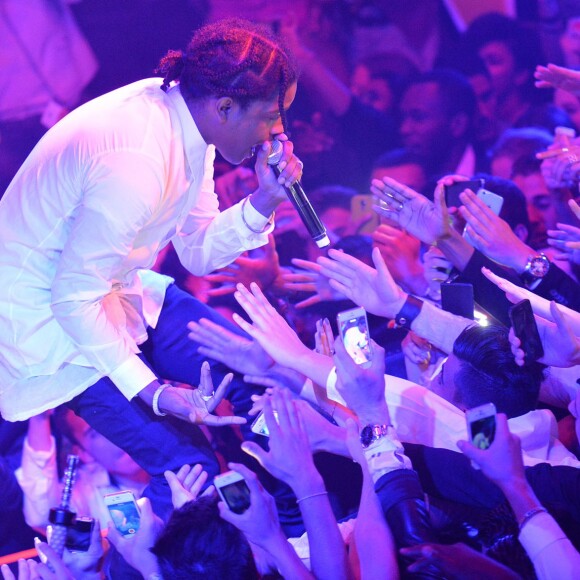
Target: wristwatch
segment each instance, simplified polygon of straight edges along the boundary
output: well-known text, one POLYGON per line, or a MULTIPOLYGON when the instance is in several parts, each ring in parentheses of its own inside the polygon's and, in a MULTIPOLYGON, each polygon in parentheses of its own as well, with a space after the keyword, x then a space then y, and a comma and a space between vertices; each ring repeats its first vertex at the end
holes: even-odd
POLYGON ((529 257, 526 265, 521 277, 527 287, 529 288, 538 284, 548 273, 550 266, 550 260, 542 253, 538 255, 529 257))
POLYGON ((360 434, 360 440, 363 448, 367 448, 374 442, 386 436, 388 433, 389 428, 392 428, 392 425, 388 424, 370 424, 365 426, 362 430, 360 434))

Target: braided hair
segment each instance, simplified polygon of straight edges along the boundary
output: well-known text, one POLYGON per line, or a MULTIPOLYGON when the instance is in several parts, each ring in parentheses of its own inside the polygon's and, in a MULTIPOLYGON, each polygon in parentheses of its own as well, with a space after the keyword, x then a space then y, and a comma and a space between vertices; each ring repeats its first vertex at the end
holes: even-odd
POLYGON ((170 50, 162 60, 156 72, 165 76, 161 88, 166 91, 172 81, 179 81, 182 94, 186 100, 194 100, 206 97, 231 97, 243 108, 257 100, 269 100, 278 94, 278 104, 284 129, 288 129, 284 106, 284 100, 287 88, 298 79, 297 67, 291 54, 268 27, 240 19, 226 19, 205 26, 196 31, 185 52, 170 50))

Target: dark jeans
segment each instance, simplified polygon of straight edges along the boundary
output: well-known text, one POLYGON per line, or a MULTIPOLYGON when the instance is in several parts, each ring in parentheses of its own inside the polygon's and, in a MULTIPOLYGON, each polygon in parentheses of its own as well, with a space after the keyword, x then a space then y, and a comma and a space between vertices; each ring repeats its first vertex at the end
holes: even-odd
MULTIPOLYGON (((165 519, 171 510, 170 493, 163 474, 167 470, 176 470, 184 464, 201 463, 212 479, 219 471, 218 462, 206 438, 198 427, 169 416, 159 417, 137 397, 129 402, 108 377, 104 377, 70 402, 69 406, 92 427, 128 453, 133 459, 151 475, 151 482, 144 495, 151 499, 155 512, 165 519)), ((198 386, 201 364, 206 359, 197 352, 198 344, 188 339, 187 322, 205 317, 236 332, 241 332, 213 310, 173 285, 168 288, 157 327, 149 330, 148 339, 141 347, 141 358, 153 369, 157 376, 198 386)), ((238 375, 231 383, 228 395, 237 414, 245 414, 251 405, 250 397, 257 389, 245 383, 238 375)), ((229 369, 220 363, 210 361, 214 383, 216 387, 229 369)))

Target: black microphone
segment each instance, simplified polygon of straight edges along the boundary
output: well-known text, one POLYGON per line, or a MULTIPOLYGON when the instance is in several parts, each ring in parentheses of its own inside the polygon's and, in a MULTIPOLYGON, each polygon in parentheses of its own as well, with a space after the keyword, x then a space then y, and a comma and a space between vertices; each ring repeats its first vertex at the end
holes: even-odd
MULTIPOLYGON (((309 201, 299 181, 297 181, 288 187, 285 187, 287 195, 289 199, 297 211, 307 230, 318 247, 322 248, 330 245, 330 241, 326 232, 326 230, 309 201)), ((274 168, 276 175, 280 175, 280 170, 277 168, 283 152, 283 144, 279 141, 275 139, 272 143, 272 150, 268 157, 267 163, 274 168)))

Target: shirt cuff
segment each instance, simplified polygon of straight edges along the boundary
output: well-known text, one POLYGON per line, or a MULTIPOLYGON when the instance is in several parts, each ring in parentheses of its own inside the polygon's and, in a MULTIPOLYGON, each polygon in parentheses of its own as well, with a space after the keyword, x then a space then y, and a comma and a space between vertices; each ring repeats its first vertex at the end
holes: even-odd
POLYGON ((342 397, 338 392, 336 388, 337 377, 336 368, 337 367, 333 367, 330 372, 326 380, 326 389, 328 398, 342 405, 347 406, 345 401, 342 397))
POLYGON ((108 375, 111 380, 115 385, 128 400, 132 400, 137 394, 153 381, 158 380, 158 378, 148 366, 137 356, 132 356, 108 375))
MULTIPOLYGON (((246 224, 252 229, 260 231, 264 229, 270 220, 270 215, 269 217, 265 217, 254 208, 251 202, 250 198, 247 203, 244 204, 242 211, 244 212, 244 216, 246 224)), ((274 229, 274 224, 272 223, 267 231, 261 233, 269 233, 274 229)))
POLYGON ((520 532, 519 539, 526 551, 532 561, 544 550, 551 544, 560 540, 567 540, 568 538, 550 514, 542 512, 527 521, 520 532))
POLYGON ((33 464, 36 468, 44 469, 51 461, 56 459, 56 448, 54 436, 50 436, 51 444, 49 450, 37 450, 31 447, 27 436, 24 440, 22 460, 22 468, 28 467, 33 464))

